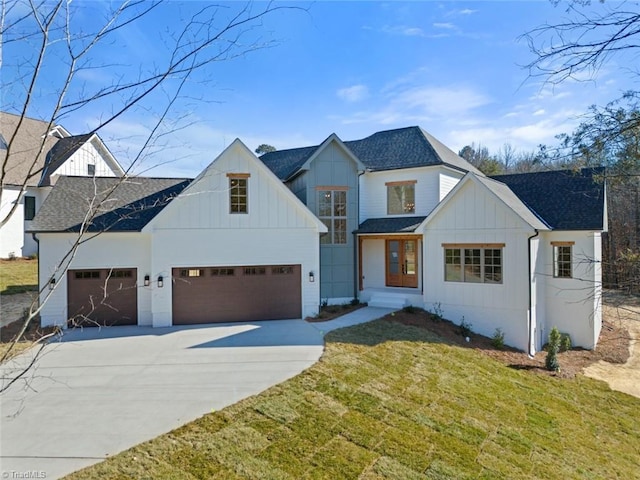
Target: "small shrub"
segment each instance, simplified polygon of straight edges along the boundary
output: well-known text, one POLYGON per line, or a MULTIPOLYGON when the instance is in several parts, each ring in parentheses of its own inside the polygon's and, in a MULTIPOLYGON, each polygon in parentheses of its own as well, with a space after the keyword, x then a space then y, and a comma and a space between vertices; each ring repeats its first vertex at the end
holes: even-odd
POLYGON ((565 352, 571 350, 572 346, 570 335, 562 332, 561 337, 559 349, 560 352, 565 352))
POLYGON ((410 305, 403 307, 403 312, 410 314, 416 313, 415 312, 415 307, 411 305, 410 305))
POLYGON ((29 255, 28 259, 29 258, 31 260, 37 260, 38 258, 38 254, 36 253, 29 255))
POLYGON ((9 252, 8 255, 8 260, 13 261, 17 260, 17 256, 16 256, 15 252, 9 252))
POLYGON ((322 299, 320 304, 321 308, 323 308, 327 307, 328 303, 328 299, 322 299))
POLYGON ((491 342, 494 348, 501 350, 504 348, 504 339, 505 335, 501 328, 496 328, 494 334, 493 334, 491 342))
POLYGON ((561 339, 561 335, 557 327, 553 327, 549 334, 549 341, 547 347, 547 355, 545 361, 545 367, 550 371, 556 371, 556 372, 560 370, 560 365, 557 356, 558 352, 560 348, 561 339))
POLYGON ((428 313, 431 313, 431 318, 436 321, 442 321, 443 319, 443 313, 444 313, 441 307, 441 304, 442 303, 438 302, 433 304, 433 310, 428 313))
POLYGON ((461 322, 459 326, 459 333, 464 337, 469 337, 472 333, 472 324, 469 322, 465 320, 464 315, 461 320, 461 322))
POLYGON ((353 306, 357 306, 361 303, 360 302, 358 298, 353 298, 350 303, 352 307, 353 306))

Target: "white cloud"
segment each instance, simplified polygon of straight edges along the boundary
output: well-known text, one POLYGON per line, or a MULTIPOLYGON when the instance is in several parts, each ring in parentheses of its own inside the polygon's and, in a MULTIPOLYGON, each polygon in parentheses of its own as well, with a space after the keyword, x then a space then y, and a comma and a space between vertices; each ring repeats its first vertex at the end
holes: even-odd
POLYGON ((351 86, 340 89, 336 92, 338 97, 341 99, 351 103, 357 102, 367 98, 369 96, 369 92, 367 86, 360 84, 351 86))
POLYGON ((393 26, 386 25, 381 28, 381 31, 384 33, 396 35, 411 36, 424 36, 424 32, 421 28, 403 25, 399 25, 393 26))
POLYGON ((545 114, 545 110, 543 109, 537 109, 533 114, 533 116, 541 116, 545 114))
POLYGON ((433 23, 433 27, 436 28, 444 29, 455 30, 456 28, 456 26, 450 23, 433 23))

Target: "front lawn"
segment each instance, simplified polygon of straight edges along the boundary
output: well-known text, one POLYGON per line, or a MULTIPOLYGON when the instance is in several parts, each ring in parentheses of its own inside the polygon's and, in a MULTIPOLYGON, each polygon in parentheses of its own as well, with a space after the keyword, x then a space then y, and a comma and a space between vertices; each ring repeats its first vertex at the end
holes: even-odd
POLYGON ((0 260, 0 294, 4 295, 8 294, 23 293, 29 291, 37 291, 37 279, 38 263, 37 259, 16 259, 14 260, 0 260))
POLYGON ((640 478, 640 399, 610 390, 604 383, 579 376, 571 380, 545 376, 511 368, 475 350, 454 345, 426 329, 385 319, 327 334, 326 349, 319 363, 296 377, 262 393, 200 419, 68 477, 75 479, 132 478, 141 479, 416 479, 421 478, 456 479, 475 478, 496 479, 584 479, 640 478))

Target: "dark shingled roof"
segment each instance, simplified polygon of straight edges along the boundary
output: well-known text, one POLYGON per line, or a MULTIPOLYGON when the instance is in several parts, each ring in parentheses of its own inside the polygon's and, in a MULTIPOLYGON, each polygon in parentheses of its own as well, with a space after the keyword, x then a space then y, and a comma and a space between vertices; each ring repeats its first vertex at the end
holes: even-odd
MULTIPOLYGON (((359 160, 369 169, 376 171, 408 168, 437 165, 446 165, 462 171, 471 171, 480 175, 484 175, 474 167, 432 136, 418 126, 409 127, 379 132, 360 140, 343 142, 359 160)), ((316 150, 319 146, 313 146, 272 152, 264 154, 260 158, 280 179, 286 180, 296 173, 316 150)))
POLYGON ((161 211, 174 198, 185 189, 192 180, 182 179, 135 177, 123 180, 115 177, 97 177, 99 178, 61 176, 38 212, 31 225, 30 232, 78 232, 88 212, 93 211, 95 215, 88 227, 88 232, 111 231, 139 231, 161 211))
POLYGON ((90 134, 82 134, 84 135, 79 135, 62 138, 51 148, 47 155, 43 173, 40 181, 40 185, 51 185, 50 175, 54 172, 72 155, 93 136, 90 134))
POLYGON ((542 219, 554 230, 601 230, 606 227, 604 223, 605 202, 604 183, 593 178, 604 174, 604 168, 585 168, 578 171, 567 170, 505 175, 500 175, 491 177, 507 185, 538 217, 542 219))
POLYGON ((361 234, 375 234, 398 233, 407 233, 414 232, 419 225, 425 220, 426 216, 415 216, 413 217, 377 218, 364 221, 359 227, 356 233, 361 234))

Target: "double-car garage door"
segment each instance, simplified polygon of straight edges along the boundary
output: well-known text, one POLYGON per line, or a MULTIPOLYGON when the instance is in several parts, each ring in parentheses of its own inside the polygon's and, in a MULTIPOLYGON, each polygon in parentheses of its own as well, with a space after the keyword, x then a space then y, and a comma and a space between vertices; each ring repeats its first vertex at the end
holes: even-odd
POLYGON ((268 266, 190 267, 172 269, 172 284, 173 325, 206 323, 300 318, 302 313, 301 308, 301 265, 272 265, 268 266))
MULTIPOLYGON (((224 322, 298 318, 302 317, 301 298, 301 265, 272 265, 268 266, 203 267, 172 268, 172 303, 173 325, 179 325, 224 322)), ((101 269, 69 270, 67 274, 69 324, 88 326, 137 325, 138 296, 137 268, 123 269, 101 269)))

